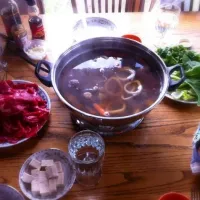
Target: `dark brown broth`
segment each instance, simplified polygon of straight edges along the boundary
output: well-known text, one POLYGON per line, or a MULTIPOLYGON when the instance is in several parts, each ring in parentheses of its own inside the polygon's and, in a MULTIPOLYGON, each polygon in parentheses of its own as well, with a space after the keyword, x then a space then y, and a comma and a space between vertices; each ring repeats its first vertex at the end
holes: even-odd
MULTIPOLYGON (((135 76, 133 80, 139 80, 143 88, 141 92, 137 95, 128 100, 124 100, 120 97, 123 95, 125 98, 131 96, 124 91, 124 84, 125 84, 131 81, 124 81, 117 79, 117 75, 123 78, 128 75, 127 71, 120 70, 125 66, 118 65, 121 59, 116 59, 109 57, 110 61, 108 63, 108 59, 103 58, 102 57, 100 64, 98 59, 87 61, 75 67, 69 71, 62 71, 60 77, 59 85, 58 86, 61 93, 64 98, 71 104, 75 107, 79 109, 88 113, 96 115, 103 116, 104 115, 95 108, 94 104, 97 104, 105 111, 120 109, 125 103, 125 109, 123 112, 111 114, 109 112, 109 116, 125 116, 134 114, 139 112, 145 109, 155 102, 158 97, 160 93, 161 85, 160 78, 156 71, 151 70, 151 69, 143 60, 136 62, 135 66, 127 66, 135 71, 135 76), (118 81, 116 82, 111 80, 107 88, 114 95, 109 95, 105 90, 105 82, 112 77, 118 81), (89 92, 92 94, 92 98, 88 99, 83 96, 84 92, 89 92), (123 90, 123 94, 119 96, 118 93, 123 90), (106 60, 104 64, 103 59, 106 60), (93 66, 94 63, 96 67, 93 66)), ((131 89, 131 86, 127 86, 128 90, 131 89)), ((135 86, 133 83, 133 89, 135 86)))

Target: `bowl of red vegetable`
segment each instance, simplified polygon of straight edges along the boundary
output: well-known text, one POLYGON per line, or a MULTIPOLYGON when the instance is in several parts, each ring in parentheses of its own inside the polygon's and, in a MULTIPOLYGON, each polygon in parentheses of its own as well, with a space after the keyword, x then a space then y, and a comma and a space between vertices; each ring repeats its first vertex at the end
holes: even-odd
POLYGON ((28 81, 20 80, 8 80, 6 81, 0 81, 0 127, 1 131, 0 134, 0 148, 4 148, 13 146, 23 142, 33 137, 37 136, 37 134, 47 121, 49 117, 51 106, 50 99, 48 95, 44 89, 36 84, 28 81))

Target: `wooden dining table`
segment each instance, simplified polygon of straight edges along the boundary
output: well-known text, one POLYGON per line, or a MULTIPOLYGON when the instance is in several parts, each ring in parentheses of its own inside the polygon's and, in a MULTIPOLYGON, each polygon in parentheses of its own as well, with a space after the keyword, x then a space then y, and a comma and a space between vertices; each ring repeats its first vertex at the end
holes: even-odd
MULTIPOLYGON (((200 121, 200 108, 196 105, 183 104, 164 98, 161 103, 154 108, 144 119, 142 123, 134 130, 115 136, 104 137, 106 147, 104 160, 102 177, 99 184, 93 188, 86 188, 75 183, 72 188, 63 199, 74 200, 151 200, 159 199, 160 195, 172 191, 179 192, 189 197, 191 188, 196 187, 200 187, 200 178, 196 175, 192 175, 190 167, 190 163, 192 152, 192 139, 200 121)), ((58 148, 67 153, 68 143, 70 139, 76 132, 71 120, 68 108, 60 101, 53 88, 49 88, 43 85, 34 75, 34 67, 16 55, 15 53, 5 49, 5 53, 3 59, 7 61, 8 65, 7 79, 21 79, 35 82, 44 88, 50 96, 52 107, 49 121, 40 132, 38 136, 27 141, 19 145, 4 149, 0 149, 0 183, 11 185, 21 192, 19 185, 19 172, 22 165, 28 157, 34 153, 44 149, 53 148, 58 148)), ((43 18, 46 35, 46 39, 48 46, 48 60, 55 62, 60 54, 66 49, 73 44, 73 26, 81 17, 96 16, 103 17, 111 20, 116 24, 118 36, 128 33, 136 34, 141 37, 143 44, 151 47, 155 38, 154 13, 108 13, 106 14, 90 14, 86 15, 74 14, 69 14, 65 16, 58 16, 44 15, 43 18)), ((173 33, 173 38, 178 41, 181 38, 189 39, 192 43, 192 48, 200 53, 200 13, 181 13, 180 18, 179 25, 173 33)), ((23 23, 30 36, 30 31, 28 23, 28 16, 22 16, 23 23)), ((5 33, 2 22, 0 19, 0 31, 5 33)))

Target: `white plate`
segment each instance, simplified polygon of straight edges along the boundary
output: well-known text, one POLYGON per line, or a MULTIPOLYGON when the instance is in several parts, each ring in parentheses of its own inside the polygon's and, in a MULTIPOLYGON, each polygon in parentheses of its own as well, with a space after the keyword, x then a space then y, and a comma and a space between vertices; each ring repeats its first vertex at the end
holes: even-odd
POLYGON ((197 101, 188 101, 177 99, 174 98, 170 93, 166 93, 165 96, 166 97, 172 100, 180 103, 189 104, 194 104, 192 105, 196 104, 197 106, 197 101))
POLYGON ((32 155, 26 160, 21 169, 19 175, 19 184, 22 191, 27 198, 34 200, 54 200, 59 199, 65 195, 71 188, 73 185, 76 177, 75 172, 69 157, 67 153, 60 151, 62 150, 56 149, 45 149, 47 150, 43 150, 32 155), (34 158, 40 161, 45 159, 52 159, 55 161, 60 161, 62 164, 63 169, 64 173, 64 179, 65 187, 63 188, 59 188, 57 193, 56 196, 50 196, 46 198, 43 198, 39 196, 37 198, 33 197, 31 192, 30 189, 30 184, 27 184, 22 181, 21 178, 23 174, 23 172, 26 172, 30 174, 30 167, 28 166, 30 162, 33 158, 34 158))
POLYGON ((115 36, 117 28, 115 24, 109 20, 104 18, 98 17, 90 17, 88 18, 84 18, 78 21, 75 25, 73 29, 73 33, 74 41, 80 41, 86 39, 97 37, 108 36, 115 36))
POLYGON ((25 200, 23 196, 14 188, 8 185, 2 184, 0 184, 0 200, 25 200))
MULTIPOLYGON (((51 107, 51 104, 50 99, 47 93, 43 88, 39 86, 38 89, 38 93, 42 98, 44 100, 47 102, 47 107, 50 111, 51 107)), ((4 143, 0 143, 0 148, 5 148, 17 145, 26 141, 30 139, 31 138, 25 138, 18 141, 19 142, 12 144, 14 143, 7 143, 9 142, 4 143)), ((15 84, 26 83, 31 83, 33 82, 22 80, 12 80, 15 84)))

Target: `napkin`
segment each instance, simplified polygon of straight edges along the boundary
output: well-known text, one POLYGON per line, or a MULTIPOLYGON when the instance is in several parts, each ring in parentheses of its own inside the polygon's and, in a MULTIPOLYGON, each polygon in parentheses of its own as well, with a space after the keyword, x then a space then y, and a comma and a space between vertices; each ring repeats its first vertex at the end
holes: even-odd
POLYGON ((192 143, 192 151, 193 149, 191 163, 190 165, 192 173, 197 174, 195 173, 200 173, 200 123, 194 135, 194 137, 192 143))

